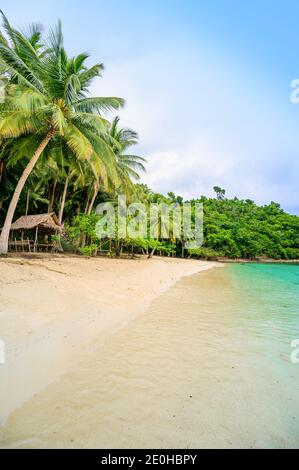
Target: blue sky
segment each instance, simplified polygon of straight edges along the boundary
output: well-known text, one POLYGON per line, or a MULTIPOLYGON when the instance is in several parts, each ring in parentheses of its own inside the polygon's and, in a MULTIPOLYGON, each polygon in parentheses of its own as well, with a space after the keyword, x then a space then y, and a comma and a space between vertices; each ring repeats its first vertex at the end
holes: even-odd
POLYGON ((93 94, 123 96, 127 102, 126 107, 121 113, 122 123, 137 130, 141 136, 137 151, 148 159, 148 173, 143 179, 155 190, 164 192, 173 191, 188 198, 203 194, 210 195, 215 184, 226 188, 228 196, 249 197, 262 204, 278 200, 286 210, 299 214, 299 106, 290 102, 290 82, 299 76, 298 26, 299 4, 297 0, 171 0, 130 1, 112 0, 108 2, 96 1, 12 1, 2 0, 1 7, 14 25, 22 27, 31 21, 40 22, 47 26, 55 24, 58 18, 62 19, 66 46, 70 53, 88 51, 91 55, 91 62, 104 62, 106 68, 104 77, 93 86, 93 94))

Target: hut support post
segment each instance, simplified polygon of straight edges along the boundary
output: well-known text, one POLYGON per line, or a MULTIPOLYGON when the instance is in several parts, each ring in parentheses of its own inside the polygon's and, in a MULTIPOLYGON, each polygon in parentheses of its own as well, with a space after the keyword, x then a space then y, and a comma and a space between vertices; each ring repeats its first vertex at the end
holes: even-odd
POLYGON ((37 250, 37 246, 38 234, 38 224, 36 227, 35 235, 34 248, 34 252, 38 251, 37 250))

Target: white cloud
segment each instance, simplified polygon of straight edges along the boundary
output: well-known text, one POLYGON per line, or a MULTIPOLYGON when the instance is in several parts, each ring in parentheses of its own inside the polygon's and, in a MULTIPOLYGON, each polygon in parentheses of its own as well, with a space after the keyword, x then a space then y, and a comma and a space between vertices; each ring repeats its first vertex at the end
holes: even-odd
POLYGON ((260 80, 260 89, 257 89, 257 77, 242 76, 242 70, 226 58, 211 54, 211 51, 202 51, 193 57, 193 52, 161 50, 140 59, 108 63, 104 78, 94 87, 93 94, 124 96, 128 104, 120 114, 124 125, 134 127, 140 134, 139 153, 148 158, 148 174, 143 178, 154 190, 164 192, 172 191, 188 198, 212 193, 212 186, 219 185, 226 188, 229 195, 253 199, 260 203, 267 203, 273 200, 280 201, 284 207, 294 209, 299 198, 294 169, 298 170, 297 155, 299 148, 299 138, 288 115, 280 115, 281 105, 270 100, 276 95, 260 80))

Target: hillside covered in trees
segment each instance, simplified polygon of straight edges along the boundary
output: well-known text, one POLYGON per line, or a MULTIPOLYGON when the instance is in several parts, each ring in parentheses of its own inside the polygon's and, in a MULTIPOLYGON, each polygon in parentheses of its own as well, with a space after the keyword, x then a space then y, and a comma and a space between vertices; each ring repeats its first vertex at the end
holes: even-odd
MULTIPOLYGON (((208 258, 216 258, 220 257, 253 259, 258 258, 266 258, 290 260, 299 258, 299 217, 287 213, 276 203, 272 201, 270 205, 259 206, 251 200, 229 199, 225 198, 225 193, 220 195, 216 188, 216 198, 209 198, 202 196, 196 200, 188 201, 192 204, 199 202, 203 204, 204 219, 203 223, 204 241, 202 248, 183 250, 184 241, 172 238, 155 240, 148 239, 140 240, 115 240, 111 250, 116 254, 122 249, 127 252, 148 253, 154 252, 163 255, 188 256, 208 258)), ((99 217, 94 214, 89 216, 83 214, 69 219, 68 239, 77 246, 80 246, 80 240, 90 241, 82 249, 84 253, 90 254, 99 247, 99 242, 95 234, 95 225, 99 217)), ((170 193, 166 196, 151 191, 146 185, 138 184, 135 189, 136 197, 144 203, 169 204, 184 202, 182 197, 170 193)), ((107 243, 106 248, 111 247, 111 243, 107 243)), ((108 200, 107 193, 103 200, 108 200)))
POLYGON ((287 213, 282 210, 279 204, 272 202, 269 205, 261 206, 256 205, 252 200, 226 199, 208 199, 203 197, 200 199, 204 204, 204 247, 215 250, 219 255, 234 258, 247 258, 266 257, 276 259, 294 259, 299 258, 299 217, 287 213))

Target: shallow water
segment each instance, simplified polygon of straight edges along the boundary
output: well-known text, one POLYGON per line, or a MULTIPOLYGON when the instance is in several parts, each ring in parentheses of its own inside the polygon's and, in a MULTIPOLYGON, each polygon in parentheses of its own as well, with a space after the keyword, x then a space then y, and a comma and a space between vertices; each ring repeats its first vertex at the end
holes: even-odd
POLYGON ((104 448, 135 447, 156 448, 241 447, 299 447, 299 366, 290 361, 291 341, 299 337, 299 266, 245 264, 211 270, 184 279, 153 303, 147 314, 140 316, 101 345, 95 354, 84 360, 75 372, 66 375, 14 412, 1 432, 2 447, 91 447, 104 448))

